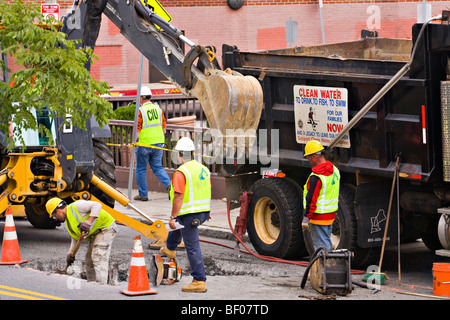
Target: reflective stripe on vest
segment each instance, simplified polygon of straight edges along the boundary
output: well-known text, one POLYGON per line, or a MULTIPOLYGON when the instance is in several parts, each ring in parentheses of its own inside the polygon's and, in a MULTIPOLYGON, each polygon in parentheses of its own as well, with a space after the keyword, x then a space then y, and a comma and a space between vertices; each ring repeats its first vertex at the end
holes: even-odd
POLYGON ((149 102, 142 105, 139 109, 141 113, 142 119, 142 128, 139 134, 139 142, 145 144, 150 145, 155 144, 164 143, 164 133, 162 125, 162 110, 156 105, 149 102))
MULTIPOLYGON (((89 218, 90 214, 88 214, 85 218, 81 218, 76 208, 75 203, 67 205, 67 209, 66 226, 68 231, 71 237, 78 241, 81 235, 81 231, 78 226, 81 222, 85 221, 89 218)), ((86 238, 86 240, 93 236, 98 230, 108 227, 116 221, 109 213, 102 209, 101 209, 99 215, 92 226, 86 238)))
POLYGON ((338 206, 340 183, 340 173, 338 169, 333 165, 334 171, 333 175, 327 176, 321 175, 313 173, 309 176, 307 182, 304 187, 303 198, 303 207, 306 208, 307 184, 311 176, 314 175, 320 179, 322 183, 322 187, 319 193, 316 204, 316 209, 314 213, 322 214, 323 213, 330 213, 338 211, 338 206))
MULTIPOLYGON (((210 211, 211 187, 210 176, 210 172, 205 166, 194 160, 192 160, 180 166, 177 170, 184 174, 186 183, 182 206, 178 215, 181 215, 193 213, 210 211)), ((173 204, 174 189, 172 184, 170 191, 171 197, 171 203, 173 204)))

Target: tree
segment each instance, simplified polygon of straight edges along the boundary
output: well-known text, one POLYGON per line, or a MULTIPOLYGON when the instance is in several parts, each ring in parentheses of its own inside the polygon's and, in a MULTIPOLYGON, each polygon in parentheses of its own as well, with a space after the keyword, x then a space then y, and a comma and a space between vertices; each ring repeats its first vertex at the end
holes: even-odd
MULTIPOLYGON (((20 70, 11 74, 8 83, 0 82, 0 131, 9 132, 9 122, 14 122, 14 135, 19 137, 21 144, 25 143, 21 137, 20 133, 27 129, 49 131, 45 128, 39 127, 33 113, 34 109, 37 114, 48 113, 50 117, 62 117, 66 120, 66 114, 70 114, 72 123, 81 129, 86 129, 86 121, 94 116, 101 127, 107 123, 112 113, 112 105, 98 95, 106 93, 109 88, 107 83, 93 79, 88 71, 84 66, 89 60, 92 64, 97 58, 89 48, 76 48, 76 42, 67 40, 66 34, 59 32, 55 24, 61 26, 61 22, 51 21, 44 21, 39 5, 31 3, 24 4, 22 0, 18 0, 11 3, 0 0, 0 49, 2 54, 7 54, 16 59, 15 63, 24 67, 20 70)), ((0 71, 4 74, 11 71, 2 59, 0 66, 0 71)), ((14 140, 6 134, 9 151, 14 147, 14 140)))

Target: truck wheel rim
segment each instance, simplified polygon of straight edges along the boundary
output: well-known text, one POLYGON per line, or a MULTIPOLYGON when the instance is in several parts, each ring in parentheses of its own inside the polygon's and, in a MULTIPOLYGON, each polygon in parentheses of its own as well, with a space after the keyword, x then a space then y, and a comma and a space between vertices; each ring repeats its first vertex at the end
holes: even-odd
POLYGON ((254 215, 254 224, 255 230, 260 240, 266 244, 273 244, 278 238, 280 233, 280 229, 279 224, 280 218, 277 207, 273 201, 269 197, 265 197, 258 200, 255 206, 254 215))
POLYGON ((450 216, 443 214, 440 218, 438 225, 438 237, 441 244, 443 248, 449 250, 450 248, 450 216))

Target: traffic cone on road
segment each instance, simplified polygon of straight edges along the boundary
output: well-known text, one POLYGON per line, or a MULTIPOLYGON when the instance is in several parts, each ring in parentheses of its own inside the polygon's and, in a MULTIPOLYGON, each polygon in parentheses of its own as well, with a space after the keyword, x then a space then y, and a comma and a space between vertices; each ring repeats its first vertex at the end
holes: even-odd
POLYGON ((150 285, 145 261, 144 256, 142 244, 139 236, 134 237, 134 244, 131 261, 129 273, 128 286, 128 290, 121 290, 121 293, 128 295, 137 295, 154 294, 158 292, 150 287, 150 285))
POLYGON ((0 265, 8 265, 21 264, 29 261, 27 260, 22 260, 20 252, 18 240, 16 231, 14 223, 14 220, 11 207, 8 207, 6 213, 5 225, 4 232, 2 248, 2 255, 0 261, 0 265))

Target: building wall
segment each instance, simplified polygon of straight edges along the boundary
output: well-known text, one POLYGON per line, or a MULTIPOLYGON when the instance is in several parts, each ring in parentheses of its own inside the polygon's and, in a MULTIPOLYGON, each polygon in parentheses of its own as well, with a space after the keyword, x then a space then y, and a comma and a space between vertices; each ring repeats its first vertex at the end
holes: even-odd
MULTIPOLYGON (((160 2, 173 18, 172 24, 185 32, 188 38, 198 44, 215 46, 220 61, 222 44, 236 45, 242 51, 253 51, 287 47, 285 25, 289 18, 297 22, 297 39, 292 46, 308 46, 322 43, 322 36, 319 1, 297 0, 246 0, 243 7, 237 10, 229 8, 226 0, 160 0, 160 2)), ((329 43, 354 40, 359 38, 361 29, 377 30, 380 37, 411 38, 411 26, 417 21, 417 6, 423 1, 362 1, 358 0, 344 1, 336 0, 332 1, 324 0, 322 10, 325 42, 329 43)), ((103 21, 95 52, 99 59, 93 66, 92 75, 97 79, 107 81, 110 85, 129 84, 137 83, 139 67, 139 52, 121 35, 119 30, 103 15, 103 21)), ((427 1, 432 7, 432 16, 450 7, 450 1, 427 1)), ((61 7, 62 15, 66 14, 72 6, 73 1, 57 0, 61 7)), ((145 61, 143 81, 148 80, 148 62, 145 61)), ((33 1, 41 4, 45 1, 33 1)))

